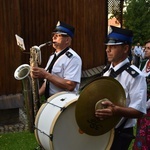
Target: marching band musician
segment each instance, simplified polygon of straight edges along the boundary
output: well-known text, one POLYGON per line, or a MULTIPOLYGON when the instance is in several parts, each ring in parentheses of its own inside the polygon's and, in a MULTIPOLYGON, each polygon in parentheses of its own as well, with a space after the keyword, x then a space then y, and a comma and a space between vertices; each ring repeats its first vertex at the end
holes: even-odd
POLYGON ((118 116, 122 117, 122 118, 118 124, 116 125, 115 130, 114 140, 112 146, 111 145, 111 150, 128 150, 128 148, 131 142, 134 137, 133 132, 133 127, 135 126, 136 122, 136 118, 138 118, 142 116, 142 115, 146 113, 146 103, 147 95, 146 93, 147 89, 145 77, 143 76, 141 71, 135 66, 130 64, 128 59, 128 55, 131 48, 131 46, 133 34, 131 30, 124 29, 112 26, 110 26, 110 30, 108 36, 108 40, 106 44, 107 48, 106 47, 107 58, 110 63, 111 63, 109 69, 102 75, 105 76, 109 76, 114 78, 121 83, 121 84, 124 89, 126 97, 126 107, 121 107, 114 104, 111 101, 107 100, 102 102, 102 105, 104 105, 104 109, 99 109, 95 111, 95 115, 101 120, 103 120, 113 116, 118 116))
POLYGON ((76 92, 78 91, 81 77, 81 73, 82 61, 79 55, 71 48, 70 47, 74 33, 75 28, 63 22, 59 21, 58 22, 54 31, 52 34, 53 49, 54 47, 55 51, 56 52, 52 55, 51 55, 49 59, 45 69, 37 67, 32 67, 32 71, 31 75, 35 78, 41 78, 46 79, 45 81, 39 90, 39 95, 43 95, 45 93, 46 100, 49 96, 50 96, 58 92, 65 91, 71 91, 76 92))

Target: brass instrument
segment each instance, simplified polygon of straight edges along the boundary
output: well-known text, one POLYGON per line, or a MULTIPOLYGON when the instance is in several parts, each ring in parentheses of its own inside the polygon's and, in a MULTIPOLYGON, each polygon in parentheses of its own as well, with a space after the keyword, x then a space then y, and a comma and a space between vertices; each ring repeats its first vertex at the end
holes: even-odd
POLYGON ((115 127, 121 119, 121 117, 119 116, 113 116, 107 119, 103 120, 99 120, 99 118, 95 117, 95 110, 98 109, 103 109, 104 107, 101 103, 103 102, 101 101, 110 100, 114 104, 120 106, 125 107, 126 101, 125 91, 124 90, 122 86, 118 81, 113 78, 109 77, 103 77, 105 76, 99 78, 99 79, 92 82, 84 88, 81 92, 77 102, 75 111, 76 121, 82 132, 93 136, 98 136, 106 133, 115 127))
MULTIPOLYGON (((32 87, 32 93, 33 99, 34 113, 34 117, 35 117, 37 113, 39 108, 40 108, 40 100, 38 92, 39 94, 39 84, 38 79, 32 78, 31 77, 32 87)), ((30 66, 35 67, 39 67, 37 66, 41 64, 41 52, 39 47, 37 46, 32 46, 34 47, 30 48, 30 66)))
POLYGON ((14 75, 15 79, 20 80, 22 80, 23 86, 23 90, 25 102, 27 116, 28 122, 28 126, 31 132, 33 132, 34 131, 33 126, 35 118, 36 115, 40 106, 39 91, 39 84, 38 79, 31 78, 30 73, 30 67, 31 66, 37 66, 41 64, 41 52, 40 48, 47 45, 50 45, 54 42, 50 42, 52 41, 46 43, 39 45, 41 46, 34 46, 30 48, 30 65, 26 64, 24 64, 20 66, 15 70, 14 75))
MULTIPOLYGON (((52 43, 51 41, 43 44, 42 44, 38 47, 39 46, 34 46, 31 48, 30 49, 30 66, 35 67, 39 67, 37 66, 41 64, 41 51, 40 49, 45 46, 47 45, 51 45, 52 43)), ((33 99, 34 113, 34 117, 35 117, 40 107, 40 103, 39 92, 39 83, 38 79, 32 78, 31 77, 32 85, 32 91, 33 99)))
POLYGON ((33 104, 32 91, 31 82, 31 77, 29 76, 30 70, 30 66, 28 64, 25 64, 21 65, 15 70, 14 75, 15 79, 20 80, 22 80, 23 90, 24 99, 26 110, 27 117, 28 123, 28 127, 31 133, 32 132, 34 131, 33 125, 34 123, 34 119, 33 104))

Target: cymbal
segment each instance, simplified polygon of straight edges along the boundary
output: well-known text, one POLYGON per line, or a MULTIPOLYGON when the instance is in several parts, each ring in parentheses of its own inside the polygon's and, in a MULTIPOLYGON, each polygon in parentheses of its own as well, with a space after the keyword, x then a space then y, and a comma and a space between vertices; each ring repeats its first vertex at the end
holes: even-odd
POLYGON ((101 120, 97 117, 95 117, 95 109, 103 109, 103 107, 101 104, 101 102, 108 99, 109 100, 116 105, 122 106, 126 106, 125 105, 126 98, 124 90, 122 86, 118 81, 113 78, 109 77, 100 77, 99 79, 94 81, 88 85, 82 90, 78 99, 76 105, 75 113, 76 121, 81 131, 89 135, 97 136, 100 135, 104 134, 114 128, 117 124, 120 121, 121 117, 113 116, 107 119, 103 120, 101 120))

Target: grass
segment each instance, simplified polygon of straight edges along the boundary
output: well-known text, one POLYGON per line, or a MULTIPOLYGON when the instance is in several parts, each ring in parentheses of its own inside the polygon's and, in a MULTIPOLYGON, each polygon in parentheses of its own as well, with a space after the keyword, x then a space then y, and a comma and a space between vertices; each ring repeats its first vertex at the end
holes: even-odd
POLYGON ((132 145, 133 147, 134 140, 133 140, 130 145, 129 149, 127 150, 132 150, 132 145))
POLYGON ((35 150, 35 149, 38 145, 34 135, 34 133, 31 133, 27 131, 23 131, 23 132, 10 133, 0 134, 0 150, 35 150))
MULTIPOLYGON (((34 133, 31 133, 27 131, 23 131, 23 132, 10 133, 0 134, 0 150, 35 150, 38 146, 38 144, 35 138, 35 137, 34 133)), ((130 146, 129 150, 132 150, 132 147, 133 141, 130 146)))

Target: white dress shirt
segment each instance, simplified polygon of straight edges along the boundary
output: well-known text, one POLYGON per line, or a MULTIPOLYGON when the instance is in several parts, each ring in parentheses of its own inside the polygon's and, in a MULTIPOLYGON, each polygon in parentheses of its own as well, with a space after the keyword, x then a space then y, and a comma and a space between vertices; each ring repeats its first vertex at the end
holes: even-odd
POLYGON ((136 56, 142 56, 142 51, 143 51, 141 46, 135 46, 134 48, 134 52, 136 56))
MULTIPOLYGON (((71 57, 68 57, 65 53, 58 58, 54 64, 52 70, 51 69, 51 74, 55 75, 62 78, 76 82, 77 82, 77 84, 73 92, 78 92, 81 78, 81 73, 82 61, 79 55, 74 51, 70 48, 69 49, 67 52, 71 53, 71 57)), ((50 81, 49 90, 50 95, 52 95, 58 92, 64 91, 64 89, 62 89, 56 86, 52 83, 50 81)), ((50 56, 49 60, 46 66, 45 70, 47 70, 48 67, 52 60, 54 56, 53 54, 52 56, 50 56)))
MULTIPOLYGON (((132 68, 140 74, 138 76, 134 78, 126 71, 125 70, 116 77, 115 79, 120 82, 122 86, 124 89, 126 97, 126 107, 130 107, 135 109, 143 113, 146 113, 146 108, 147 90, 146 81, 144 75, 143 77, 142 73, 136 66, 132 65, 130 66, 132 68)), ((125 124, 125 128, 133 127, 136 123, 136 119, 128 119, 127 123, 125 124)), ((116 66, 115 65, 114 69, 111 64, 110 68, 112 68, 116 71, 117 70, 124 65, 130 61, 127 59, 124 60, 124 61, 120 63, 116 66)), ((110 72, 110 69, 109 69, 103 76, 109 76, 110 72)), ((122 123, 123 119, 122 117, 122 119, 118 124, 116 127, 117 127, 122 123)))

